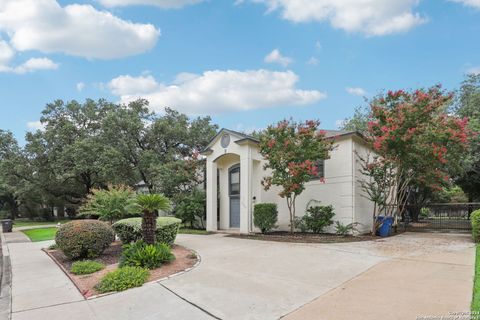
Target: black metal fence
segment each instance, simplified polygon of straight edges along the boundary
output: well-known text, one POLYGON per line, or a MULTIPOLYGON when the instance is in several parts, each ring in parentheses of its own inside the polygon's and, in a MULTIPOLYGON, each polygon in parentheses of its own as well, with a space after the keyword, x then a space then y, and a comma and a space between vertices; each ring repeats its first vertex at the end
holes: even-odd
POLYGON ((405 212, 402 219, 408 231, 464 231, 466 232, 471 230, 470 216, 473 211, 480 209, 480 203, 442 203, 440 204, 428 204, 420 206, 409 205, 405 207, 405 212))

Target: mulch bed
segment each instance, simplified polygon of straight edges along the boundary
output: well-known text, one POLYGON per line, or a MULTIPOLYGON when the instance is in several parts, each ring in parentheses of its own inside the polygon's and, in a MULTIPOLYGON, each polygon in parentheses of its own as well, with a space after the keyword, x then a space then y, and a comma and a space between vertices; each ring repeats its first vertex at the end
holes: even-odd
MULTIPOLYGON (((121 242, 114 242, 109 248, 105 250, 103 254, 94 260, 102 263, 106 266, 103 270, 87 275, 75 275, 69 272, 73 261, 69 260, 60 250, 51 250, 45 249, 45 251, 63 270, 76 286, 85 298, 88 298, 100 294, 95 290, 95 286, 105 274, 118 268, 118 263, 120 259, 122 248, 121 242)), ((150 275, 146 282, 149 282, 161 279, 186 270, 192 268, 198 261, 197 255, 191 250, 179 245, 172 245, 172 252, 176 258, 174 261, 164 264, 159 268, 153 270, 149 270, 150 275)))
POLYGON ((283 242, 306 243, 341 243, 352 242, 367 241, 383 239, 377 236, 367 235, 350 236, 352 235, 345 236, 341 236, 332 234, 323 234, 301 233, 300 232, 292 234, 288 232, 279 231, 265 234, 232 234, 228 235, 228 237, 244 239, 257 240, 270 241, 283 242))

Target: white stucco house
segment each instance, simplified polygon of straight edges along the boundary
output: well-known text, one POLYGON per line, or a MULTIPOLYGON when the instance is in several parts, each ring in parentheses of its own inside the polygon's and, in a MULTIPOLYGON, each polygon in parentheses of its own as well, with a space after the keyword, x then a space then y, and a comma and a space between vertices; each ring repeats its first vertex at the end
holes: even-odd
MULTIPOLYGON (((276 203, 278 207, 278 225, 280 230, 289 230, 289 212, 285 200, 278 195, 280 189, 274 186, 266 192, 261 185, 262 178, 270 174, 263 169, 266 160, 259 154, 258 140, 253 137, 229 129, 221 129, 202 153, 206 158, 207 230, 212 231, 224 230, 237 231, 244 233, 259 231, 253 226, 253 206, 257 203, 276 203)), ((368 232, 371 228, 372 221, 373 203, 363 197, 360 183, 362 176, 357 154, 366 154, 370 150, 363 136, 359 132, 336 131, 327 131, 327 138, 334 139, 335 149, 330 153, 330 158, 319 164, 319 175, 324 177, 326 183, 322 183, 318 177, 307 183, 305 191, 297 198, 296 206, 297 216, 302 216, 305 212, 307 204, 312 200, 320 201, 324 205, 333 205, 336 214, 334 220, 347 224, 354 222, 361 223, 358 227, 359 232, 368 232)))

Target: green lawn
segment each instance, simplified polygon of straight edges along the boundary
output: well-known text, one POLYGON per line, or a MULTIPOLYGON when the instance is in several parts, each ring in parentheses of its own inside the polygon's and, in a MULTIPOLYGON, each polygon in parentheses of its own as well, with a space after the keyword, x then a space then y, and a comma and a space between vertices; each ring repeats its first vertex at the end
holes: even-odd
POLYGON ((51 240, 55 239, 56 231, 57 233, 57 228, 55 227, 52 227, 48 228, 41 228, 26 230, 21 231, 28 236, 32 242, 36 242, 40 241, 51 240))
POLYGON ((177 232, 180 234, 186 234, 203 235, 208 235, 213 233, 205 230, 196 229, 182 228, 177 232))
POLYGON ((13 228, 14 227, 26 227, 35 226, 52 225, 56 225, 59 221, 61 224, 71 221, 66 219, 67 220, 53 221, 40 221, 42 222, 27 220, 14 220, 13 228))
POLYGON ((475 272, 475 276, 473 292, 473 297, 471 306, 471 310, 477 314, 480 310, 480 245, 477 245, 476 250, 476 255, 475 272))

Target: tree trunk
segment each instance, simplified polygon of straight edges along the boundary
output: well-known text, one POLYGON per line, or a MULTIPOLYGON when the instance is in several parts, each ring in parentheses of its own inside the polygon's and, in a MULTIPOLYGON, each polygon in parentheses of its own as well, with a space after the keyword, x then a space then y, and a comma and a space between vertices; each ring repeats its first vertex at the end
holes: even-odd
POLYGON ((65 217, 65 208, 62 203, 62 205, 58 206, 57 209, 57 217, 60 221, 60 219, 64 219, 65 217))
POLYGON ((154 212, 144 211, 143 214, 142 222, 142 226, 143 240, 148 244, 155 244, 156 240, 155 234, 156 226, 156 216, 154 212))

